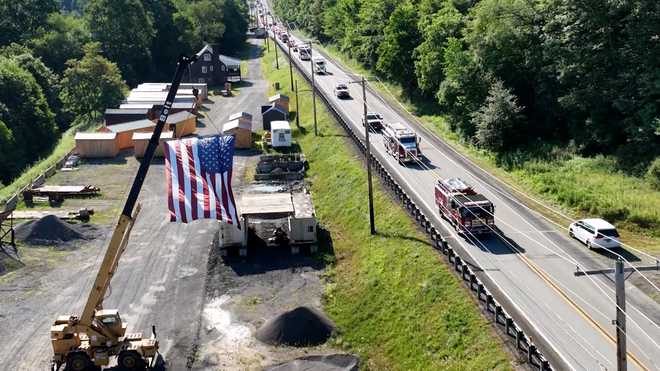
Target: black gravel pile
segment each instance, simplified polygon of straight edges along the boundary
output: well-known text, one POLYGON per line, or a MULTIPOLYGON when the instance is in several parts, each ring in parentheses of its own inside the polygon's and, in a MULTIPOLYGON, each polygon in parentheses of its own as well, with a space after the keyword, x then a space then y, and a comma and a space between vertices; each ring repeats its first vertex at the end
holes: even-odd
POLYGON ((86 240, 94 237, 90 234, 95 230, 86 225, 74 225, 65 222, 53 215, 48 215, 38 220, 30 221, 22 224, 15 228, 15 235, 16 239, 31 245, 52 245, 65 244, 81 240, 86 240))
POLYGON ((335 327, 331 320, 322 313, 312 308, 306 307, 299 307, 284 313, 266 322, 262 327, 257 330, 256 335, 257 339, 265 343, 273 345, 284 345, 300 347, 319 345, 325 342, 331 335, 335 327))
POLYGON ((263 371, 307 371, 311 370, 318 371, 359 371, 359 358, 349 354, 333 354, 322 356, 318 355, 302 357, 288 362, 266 367, 263 371))

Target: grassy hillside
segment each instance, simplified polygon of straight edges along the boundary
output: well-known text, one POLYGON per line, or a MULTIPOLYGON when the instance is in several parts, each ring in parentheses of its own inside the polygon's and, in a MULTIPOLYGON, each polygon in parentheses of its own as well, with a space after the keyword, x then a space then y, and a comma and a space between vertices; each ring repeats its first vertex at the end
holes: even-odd
MULTIPOLYGON (((460 282, 449 270, 403 210, 375 183, 375 204, 378 235, 370 237, 366 201, 366 174, 361 157, 353 149, 349 138, 324 108, 319 110, 319 138, 313 136, 311 98, 307 92, 300 96, 302 109, 300 121, 305 130, 295 130, 294 135, 310 162, 309 179, 320 224, 328 230, 334 254, 327 259, 334 262, 329 269, 325 297, 325 309, 339 326, 339 334, 334 342, 347 350, 361 354, 365 370, 503 370, 512 368, 512 362, 489 324, 480 314, 478 308, 460 282)), ((289 71, 280 54, 280 70, 275 70, 273 49, 262 61, 264 73, 271 84, 278 80, 285 89, 289 87, 289 71)), ((287 89, 279 91, 294 97, 287 89)), ((292 100, 292 111, 297 110, 292 100)), ((303 83, 302 89, 310 87, 303 83)))
POLYGON ((86 123, 73 126, 64 133, 49 156, 36 162, 28 168, 17 178, 10 184, 0 188, 0 204, 6 200, 23 187, 28 184, 50 167, 58 162, 64 156, 75 147, 75 133, 79 131, 93 130, 99 123, 86 123))

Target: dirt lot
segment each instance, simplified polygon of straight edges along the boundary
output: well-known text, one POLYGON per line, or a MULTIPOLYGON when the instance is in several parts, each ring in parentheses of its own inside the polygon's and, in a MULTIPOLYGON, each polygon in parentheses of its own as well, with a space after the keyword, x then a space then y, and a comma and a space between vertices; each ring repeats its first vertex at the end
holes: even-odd
MULTIPOLYGON (((323 265, 319 259, 308 256, 289 257, 286 253, 259 250, 250 259, 222 261, 211 246, 218 223, 211 221, 199 221, 189 224, 171 224, 167 217, 163 162, 159 159, 150 168, 140 199, 143 206, 105 303, 106 308, 118 308, 132 331, 141 331, 148 336, 152 324, 157 326, 162 352, 170 370, 236 370, 255 369, 306 354, 322 354, 331 351, 323 347, 306 350, 265 346, 254 339, 253 333, 263 322, 281 312, 300 305, 321 307, 323 265)), ((61 207, 93 207, 99 214, 91 220, 105 226, 103 237, 72 251, 61 252, 39 249, 27 266, 0 278, 0 370, 45 370, 52 354, 47 330, 57 314, 80 313, 108 240, 112 225, 138 164, 132 156, 125 155, 112 162, 86 162, 78 172, 60 173, 49 179, 48 184, 95 184, 102 188, 102 196, 88 200, 66 200, 61 207)), ((207 111, 217 126, 235 111, 248 111, 256 114, 265 98, 267 84, 261 79, 258 57, 254 48, 250 52, 247 76, 238 96, 231 98, 213 97, 207 111)), ((247 170, 257 162, 254 151, 235 155, 235 182, 241 182, 247 170)), ((198 126, 201 135, 217 133, 217 128, 205 119, 198 126)))

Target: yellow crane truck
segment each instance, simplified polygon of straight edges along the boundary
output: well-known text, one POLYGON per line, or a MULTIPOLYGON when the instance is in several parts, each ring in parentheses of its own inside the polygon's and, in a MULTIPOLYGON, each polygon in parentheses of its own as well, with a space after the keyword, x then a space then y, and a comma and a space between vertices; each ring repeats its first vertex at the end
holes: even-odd
POLYGON ((155 335, 155 326, 152 327, 152 334, 150 338, 144 338, 141 333, 127 333, 127 324, 122 319, 117 309, 103 309, 103 301, 111 280, 117 268, 120 258, 126 247, 133 224, 140 209, 140 205, 135 206, 150 164, 185 70, 198 59, 199 55, 179 57, 176 72, 158 121, 151 138, 114 231, 81 316, 69 315, 59 316, 50 328, 50 336, 54 354, 51 364, 51 371, 58 371, 63 364, 66 371, 80 371, 97 370, 110 364, 112 359, 116 357, 117 369, 124 371, 134 371, 152 368, 158 356, 158 341, 155 335))

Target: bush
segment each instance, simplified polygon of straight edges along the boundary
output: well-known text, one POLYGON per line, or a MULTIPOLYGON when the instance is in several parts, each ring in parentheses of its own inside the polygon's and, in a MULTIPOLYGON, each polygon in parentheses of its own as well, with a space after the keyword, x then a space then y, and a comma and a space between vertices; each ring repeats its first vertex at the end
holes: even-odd
POLYGON ((657 190, 660 190, 660 157, 657 157, 649 166, 647 170, 646 177, 647 181, 649 182, 651 186, 657 190))

